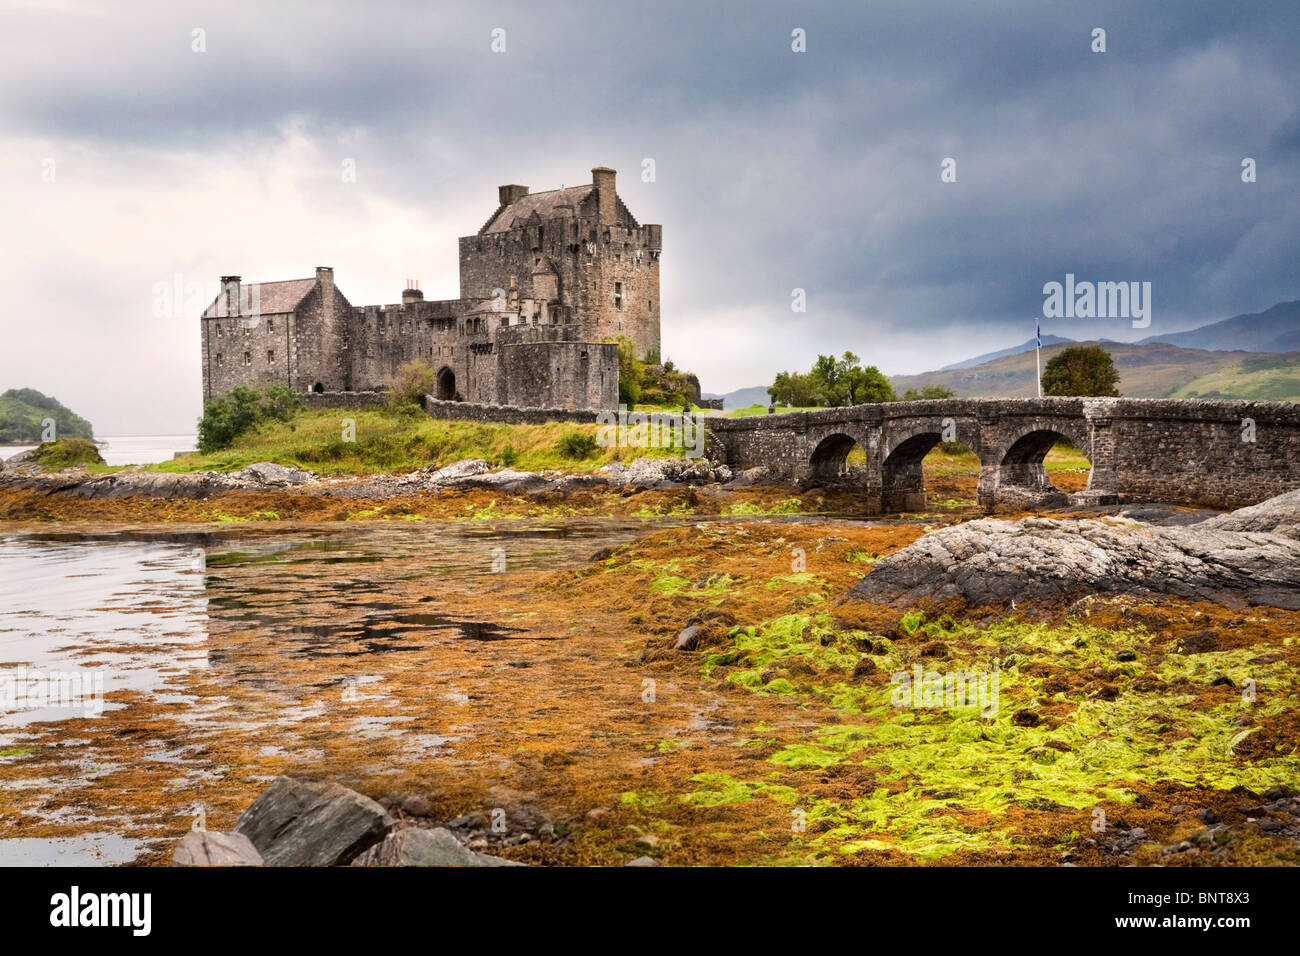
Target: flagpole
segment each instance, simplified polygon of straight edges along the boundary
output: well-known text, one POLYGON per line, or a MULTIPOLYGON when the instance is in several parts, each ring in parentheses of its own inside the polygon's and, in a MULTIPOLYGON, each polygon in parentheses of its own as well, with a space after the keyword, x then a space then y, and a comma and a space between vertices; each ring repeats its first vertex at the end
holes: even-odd
POLYGON ((1037 397, 1042 399, 1041 370, 1041 325, 1036 322, 1036 367, 1037 397))

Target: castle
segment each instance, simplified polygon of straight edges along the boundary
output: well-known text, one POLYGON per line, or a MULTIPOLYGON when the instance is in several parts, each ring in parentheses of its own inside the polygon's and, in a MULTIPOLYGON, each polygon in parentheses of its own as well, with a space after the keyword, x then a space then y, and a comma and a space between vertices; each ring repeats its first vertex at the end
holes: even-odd
POLYGON ((618 337, 630 339, 639 357, 658 356, 660 345, 659 261, 663 227, 638 223, 615 192, 615 170, 596 166, 591 184, 533 193, 524 185, 499 186, 499 205, 476 234, 459 239, 460 299, 425 301, 417 284, 409 281, 399 304, 353 307, 335 283, 332 267, 318 267, 314 278, 242 285, 240 276, 222 276, 220 293, 201 316, 204 401, 216 398, 240 384, 284 383, 296 392, 334 393, 382 390, 400 365, 415 358, 427 362, 436 373, 436 399, 539 408, 612 409, 618 405, 618 337))

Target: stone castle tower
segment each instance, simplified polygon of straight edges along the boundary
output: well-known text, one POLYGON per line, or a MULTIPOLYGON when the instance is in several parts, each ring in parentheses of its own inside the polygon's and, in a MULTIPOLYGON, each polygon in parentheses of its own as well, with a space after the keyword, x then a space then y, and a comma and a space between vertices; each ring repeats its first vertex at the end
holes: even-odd
POLYGON ((410 281, 398 304, 353 307, 334 283, 333 269, 317 268, 315 278, 243 285, 239 276, 222 277, 221 292, 201 317, 205 401, 240 384, 280 382, 299 392, 380 391, 402 363, 416 358, 429 362, 437 375, 436 398, 528 407, 611 409, 617 406, 618 337, 630 339, 639 357, 657 357, 660 347, 659 259, 662 246, 662 226, 638 223, 616 193, 614 169, 595 167, 591 184, 533 193, 521 185, 500 186, 497 208, 475 235, 459 239, 460 299, 431 301, 410 281))

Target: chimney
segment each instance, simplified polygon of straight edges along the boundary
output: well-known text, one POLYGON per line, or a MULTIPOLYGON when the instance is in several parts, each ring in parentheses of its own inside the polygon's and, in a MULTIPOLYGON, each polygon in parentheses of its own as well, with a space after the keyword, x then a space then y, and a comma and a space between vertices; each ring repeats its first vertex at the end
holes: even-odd
POLYGON ((406 306, 414 303, 423 301, 423 293, 418 287, 418 280, 408 280, 406 288, 402 294, 402 304, 406 306))
POLYGON ((318 282, 327 289, 332 289, 334 280, 332 267, 316 267, 316 278, 318 282))
POLYGON ((615 170, 603 166, 592 168, 593 185, 596 189, 598 200, 598 222, 602 225, 607 225, 615 223, 617 203, 615 188, 615 170))
POLYGON ((499 188, 499 198, 501 206, 508 206, 528 195, 529 190, 527 186, 521 185, 501 185, 499 188))
POLYGON ((220 280, 225 306, 225 315, 230 316, 237 316, 240 311, 240 290, 241 276, 236 275, 232 276, 222 276, 220 280))

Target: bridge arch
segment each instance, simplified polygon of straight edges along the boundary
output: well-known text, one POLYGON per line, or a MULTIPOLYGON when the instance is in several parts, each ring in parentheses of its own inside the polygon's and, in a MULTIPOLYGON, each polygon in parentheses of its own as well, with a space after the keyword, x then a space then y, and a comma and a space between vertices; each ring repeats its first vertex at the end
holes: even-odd
POLYGON ((865 451, 857 438, 843 432, 836 432, 822 438, 813 449, 809 462, 811 477, 816 482, 837 481, 858 477, 865 480, 867 463, 865 451))
MULTIPOLYGON (((1063 490, 1052 483, 1045 466, 1045 459, 1055 446, 1063 440, 1075 446, 1085 457, 1089 455, 1087 438, 1075 428, 1058 425, 1039 425, 1023 432, 1009 443, 998 464, 998 490, 1001 495, 1010 489, 1022 490, 1033 493, 1059 493, 1063 490)), ((1091 481, 1091 459, 1089 459, 1089 485, 1091 481)))

